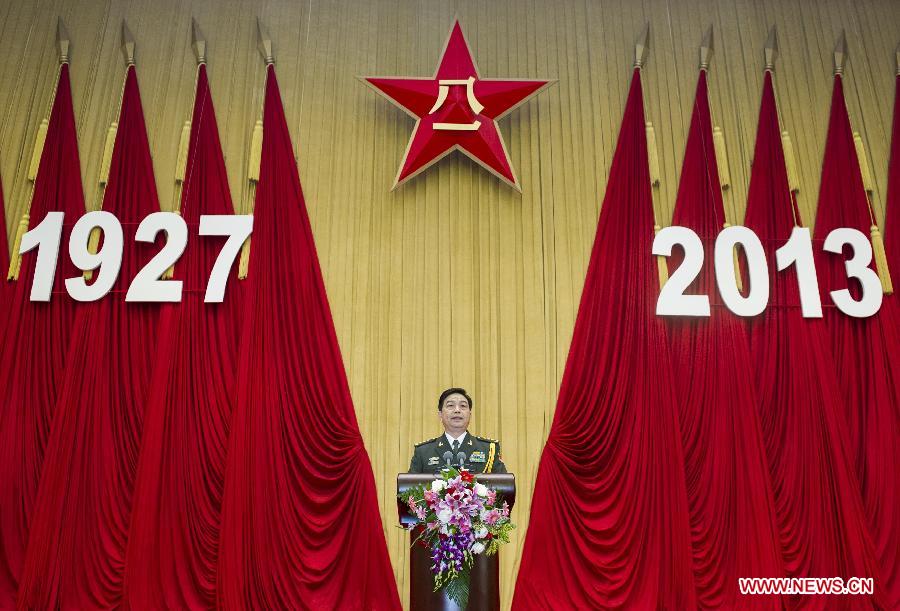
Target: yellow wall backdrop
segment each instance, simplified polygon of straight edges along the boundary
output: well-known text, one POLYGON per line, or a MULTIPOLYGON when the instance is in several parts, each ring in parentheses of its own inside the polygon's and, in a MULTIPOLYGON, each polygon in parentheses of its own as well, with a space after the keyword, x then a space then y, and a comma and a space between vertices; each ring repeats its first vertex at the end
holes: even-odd
POLYGON ((743 217, 761 91, 764 41, 770 24, 778 27, 780 49, 775 82, 783 125, 791 134, 798 159, 801 207, 810 223, 815 207, 831 95, 833 47, 841 29, 846 29, 850 58, 844 78, 851 120, 867 147, 875 183, 874 204, 882 219, 894 92, 894 50, 900 38, 900 4, 893 0, 489 0, 304 0, 296 2, 260 0, 1 0, 0 5, 0 163, 10 240, 28 197, 26 173, 38 124, 47 117, 57 69, 56 20, 61 15, 70 31, 72 79, 85 196, 89 206, 98 207, 98 173, 107 127, 116 117, 125 66, 120 50, 120 24, 126 18, 135 38, 138 74, 162 207, 172 208, 176 155, 183 122, 190 118, 196 68, 189 41, 192 15, 207 36, 210 81, 234 200, 247 210, 247 168, 252 127, 261 112, 264 66, 256 48, 256 16, 268 26, 274 43, 277 70, 327 288, 358 417, 378 485, 384 527, 401 594, 407 598, 407 540, 395 526, 394 477, 407 466, 413 443, 439 434, 435 397, 448 385, 467 386, 475 400, 472 431, 502 440, 504 460, 518 476, 519 500, 513 515, 520 527, 502 559, 503 606, 510 604, 540 453, 550 427, 631 71, 634 41, 645 21, 651 22, 651 49, 643 75, 647 116, 655 125, 662 176, 656 199, 660 218, 670 219, 696 84, 699 42, 708 25, 714 25, 715 49, 710 72, 712 120, 724 130, 733 185, 724 200, 732 223, 743 217), (446 159, 394 192, 389 192, 414 121, 357 80, 356 75, 432 76, 454 16, 459 17, 483 77, 558 78, 557 83, 499 123, 524 191, 520 195, 459 154, 446 159))

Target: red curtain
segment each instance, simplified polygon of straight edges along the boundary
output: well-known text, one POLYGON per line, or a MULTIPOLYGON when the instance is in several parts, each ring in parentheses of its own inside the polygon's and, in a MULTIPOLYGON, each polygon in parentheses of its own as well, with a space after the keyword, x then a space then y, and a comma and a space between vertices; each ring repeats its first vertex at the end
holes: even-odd
POLYGON ((10 303, 0 324, 6 324, 6 340, 0 347, 0 387, 4 388, 4 407, 0 415, 0 497, 8 501, 0 504, 0 609, 13 606, 24 559, 30 523, 54 408, 65 367, 65 359, 74 317, 74 303, 65 292, 64 279, 77 273, 67 254, 68 235, 72 225, 85 211, 68 64, 62 64, 38 173, 36 177, 30 211, 30 229, 41 222, 49 211, 64 211, 65 223, 51 302, 30 302, 30 295, 36 259, 36 250, 23 256, 18 282, 10 284, 10 303))
MULTIPOLYGON (((900 606, 900 581, 897 574, 897 558, 900 551, 900 491, 896 470, 900 462, 900 344, 889 345, 882 325, 894 323, 886 304, 882 311, 868 319, 851 318, 832 307, 824 308, 840 390, 843 395, 850 455, 859 483, 872 537, 882 568, 882 583, 891 600, 900 606)), ((838 227, 853 227, 868 236, 872 222, 844 97, 841 76, 834 78, 832 105, 824 158, 815 232, 818 277, 823 294, 852 286, 851 291, 858 291, 858 283, 847 281, 843 255, 826 253, 820 248, 829 232, 838 227)))
POLYGON ((658 284, 656 261, 650 254, 653 237, 653 217, 640 71, 635 69, 599 221, 552 428, 541 459, 513 604, 516 609, 594 608, 607 607, 684 609, 695 606, 689 521, 674 385, 663 323, 654 313, 658 284))
POLYGON ((195 609, 215 607, 217 558, 228 432, 233 403, 242 284, 237 281, 235 264, 224 303, 204 303, 206 282, 225 239, 197 237, 200 214, 233 214, 233 209, 205 65, 199 67, 180 213, 191 231, 187 249, 175 267, 175 278, 184 280, 182 303, 163 305, 156 362, 146 411, 126 563, 126 591, 129 606, 134 609, 195 609))
POLYGON ((262 160, 254 213, 254 226, 234 417, 231 432, 223 509, 219 588, 222 605, 227 608, 309 609, 397 609, 400 605, 382 529, 373 474, 358 427, 321 273, 273 66, 268 68, 264 110, 262 160))
POLYGON ((715 239, 726 221, 713 142, 706 71, 700 73, 672 224, 691 228, 701 236, 705 246, 704 268, 687 293, 709 295, 712 303, 711 318, 677 318, 668 320, 673 369, 675 376, 685 462, 685 475, 691 520, 695 581, 699 605, 708 608, 734 608, 745 605, 782 607, 779 597, 743 597, 738 590, 738 577, 783 575, 773 501, 757 410, 748 343, 744 323, 725 308, 718 297, 712 253, 715 239))
MULTIPOLYGON (((895 101, 892 140, 888 173, 888 184, 886 202, 886 219, 883 227, 888 266, 892 274, 894 294, 885 297, 881 313, 882 328, 892 361, 893 382, 895 386, 900 383, 900 299, 900 236, 900 74, 895 81, 895 101)), ((885 587, 890 597, 889 601, 896 608, 900 608, 900 542, 896 542, 898 530, 897 524, 900 519, 900 504, 895 491, 891 505, 887 500, 881 511, 881 519, 886 524, 893 524, 893 535, 896 539, 893 548, 885 547, 879 550, 885 587)), ((900 420, 900 401, 894 401, 894 424, 895 444, 899 434, 897 424, 900 420)))
MULTIPOLYGON (((770 265, 771 298, 765 313, 749 321, 751 362, 755 377, 762 429, 771 476, 785 569, 791 577, 853 576, 874 577, 878 588, 878 569, 867 527, 857 482, 847 446, 847 427, 826 332, 821 320, 805 319, 801 316, 795 269, 774 273, 775 250, 789 239, 794 223, 792 194, 789 190, 771 73, 766 71, 745 223, 763 242, 770 265)), ((828 604, 828 596, 813 600, 803 595, 789 604, 828 604)), ((869 604, 857 597, 840 603, 869 604)))
POLYGON ((160 247, 132 240, 139 221, 159 208, 135 68, 128 69, 108 183, 102 209, 113 212, 122 223, 125 237, 123 265, 113 292, 98 301, 84 304, 77 309, 62 383, 46 453, 19 592, 19 607, 45 609, 54 608, 83 609, 108 608, 121 604, 126 542, 145 402, 156 341, 159 306, 151 304, 125 304, 124 292, 136 273, 160 247))

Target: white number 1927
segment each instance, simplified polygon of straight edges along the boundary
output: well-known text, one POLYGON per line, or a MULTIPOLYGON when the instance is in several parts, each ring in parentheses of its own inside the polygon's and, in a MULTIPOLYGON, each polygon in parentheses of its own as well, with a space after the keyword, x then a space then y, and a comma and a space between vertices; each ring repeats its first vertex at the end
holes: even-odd
MULTIPOLYGON (((100 270, 91 284, 81 275, 65 279, 66 290, 73 299, 83 302, 96 301, 109 293, 118 278, 122 263, 124 241, 122 225, 112 213, 104 211, 93 211, 82 216, 72 228, 68 246, 69 257, 74 265, 84 271, 100 270), (96 253, 89 252, 88 245, 90 235, 96 227, 102 232, 103 240, 96 253)), ((164 272, 174 265, 184 252, 188 239, 188 226, 180 215, 169 212, 157 212, 144 217, 135 234, 135 241, 153 243, 160 232, 166 232, 166 244, 133 278, 125 297, 127 302, 181 302, 182 280, 162 280, 164 272)), ((253 220, 252 215, 204 215, 200 217, 199 236, 228 236, 212 269, 205 294, 204 302, 222 302, 230 270, 243 244, 252 232, 253 220)), ((50 301, 56 270, 64 218, 64 212, 49 212, 43 221, 22 236, 19 254, 24 254, 38 248, 30 300, 35 301, 50 301)))

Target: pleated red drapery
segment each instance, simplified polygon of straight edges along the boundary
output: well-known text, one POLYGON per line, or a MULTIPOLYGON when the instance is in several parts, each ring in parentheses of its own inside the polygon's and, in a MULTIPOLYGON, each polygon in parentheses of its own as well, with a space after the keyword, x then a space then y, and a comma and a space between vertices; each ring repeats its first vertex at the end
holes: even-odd
MULTIPOLYGON (((886 217, 884 227, 884 237, 889 269, 893 277, 894 294, 885 297, 880 315, 886 343, 891 349, 893 380, 895 384, 900 383, 897 373, 900 369, 900 298, 900 74, 895 78, 895 100, 886 203, 886 217)), ((896 607, 900 607, 900 544, 893 548, 893 556, 888 548, 881 550, 882 577, 885 581, 890 603, 896 607)), ((896 525, 900 511, 900 505, 895 494, 892 506, 882 507, 882 521, 896 525)), ((900 416, 896 410, 900 409, 900 405, 895 402, 894 423, 900 422, 900 416)))
POLYGON ((10 300, 0 324, 6 326, 5 340, 0 347, 0 388, 4 389, 3 408, 0 412, 0 497, 6 501, 0 504, 0 608, 13 607, 24 560, 29 531, 44 455, 60 384, 64 375, 66 354, 75 313, 74 303, 65 292, 64 279, 78 274, 67 254, 68 237, 72 225, 85 211, 68 64, 60 66, 58 83, 31 203, 29 229, 39 224, 51 210, 65 212, 64 225, 51 302, 30 302, 30 296, 37 252, 33 251, 23 256, 18 281, 9 285, 10 300))
POLYGON ((122 269, 111 294, 81 307, 77 312, 39 488, 19 594, 19 608, 108 608, 122 604, 124 565, 134 480, 142 428, 142 421, 157 335, 159 305, 124 303, 124 293, 135 274, 159 250, 159 246, 133 241, 138 222, 159 208, 136 74, 133 66, 128 68, 109 178, 102 208, 113 213, 123 225, 125 241, 122 269))
POLYGON ((221 604, 226 608, 397 609, 400 603, 381 525, 373 473, 359 430, 327 299, 274 69, 268 66, 264 110, 262 159, 254 212, 254 226, 239 365, 237 398, 230 439, 222 522, 219 587, 221 604))
MULTIPOLYGON (((872 537, 882 568, 882 585, 892 601, 900 607, 900 581, 897 564, 900 547, 900 491, 896 470, 900 462, 900 345, 888 342, 882 326, 893 324, 890 307, 886 305, 873 317, 861 319, 848 316, 831 307, 824 308, 825 319, 829 332, 839 388, 843 395, 851 460, 858 479, 872 537)), ((855 228, 868 236, 872 222, 843 92, 842 77, 834 77, 832 106, 824 157, 815 231, 817 272, 823 294, 849 287, 859 296, 857 281, 847 281, 844 254, 825 253, 820 247, 831 230, 841 227, 855 228)), ((874 262, 869 267, 876 269, 874 262)))
POLYGON ((650 253, 654 227, 640 71, 635 69, 603 204, 552 428, 541 459, 513 604, 516 609, 596 608, 607 607, 685 609, 696 605, 691 564, 690 531, 674 385, 664 325, 655 314, 655 298, 658 292, 657 265, 650 253))
POLYGON ((145 418, 126 562, 126 597, 131 609, 198 609, 215 607, 217 558, 228 433, 233 406, 242 283, 237 282, 235 265, 223 303, 204 303, 206 283, 225 238, 197 237, 200 214, 234 214, 205 65, 199 66, 180 213, 190 229, 187 249, 175 267, 175 278, 184 280, 182 303, 162 305, 156 361, 145 418))
MULTIPOLYGON (((775 273, 775 250, 788 240, 794 225, 792 194, 789 189, 771 73, 766 71, 745 222, 762 240, 770 266, 770 302, 765 312, 749 322, 751 361, 755 377, 762 430, 773 487, 785 571, 792 577, 853 576, 878 578, 877 564, 868 531, 857 482, 848 453, 846 423, 827 336, 821 320, 802 318, 795 269, 775 273)), ((833 598, 804 596, 788 603, 822 605, 835 602, 833 598)), ((839 603, 869 605, 869 600, 855 597, 839 603)))
POLYGON ((667 320, 685 459, 685 476, 690 511, 695 584, 700 605, 707 608, 734 608, 744 605, 781 607, 779 597, 743 597, 738 590, 738 578, 749 576, 779 576, 783 574, 774 513, 774 505, 756 405, 748 342, 744 323, 724 307, 718 297, 712 253, 715 239, 726 221, 713 140, 706 71, 700 72, 672 224, 691 228, 700 235, 705 247, 704 268, 686 293, 709 295, 712 305, 710 318, 679 318, 667 320))

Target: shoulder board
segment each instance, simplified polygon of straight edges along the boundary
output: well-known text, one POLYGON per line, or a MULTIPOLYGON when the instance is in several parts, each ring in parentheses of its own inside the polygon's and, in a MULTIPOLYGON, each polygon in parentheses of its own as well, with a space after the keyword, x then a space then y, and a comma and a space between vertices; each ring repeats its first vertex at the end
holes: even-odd
POLYGON ((429 439, 415 444, 415 447, 417 447, 430 443, 437 441, 440 437, 434 437, 436 438, 429 439))
POLYGON ((497 440, 484 437, 480 436, 475 436, 475 438, 481 441, 488 443, 499 443, 499 441, 497 440))

